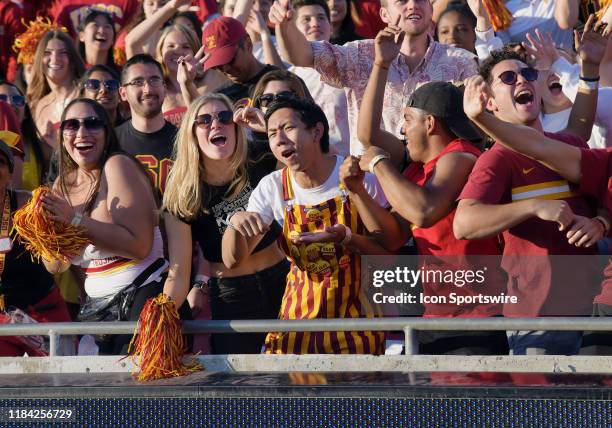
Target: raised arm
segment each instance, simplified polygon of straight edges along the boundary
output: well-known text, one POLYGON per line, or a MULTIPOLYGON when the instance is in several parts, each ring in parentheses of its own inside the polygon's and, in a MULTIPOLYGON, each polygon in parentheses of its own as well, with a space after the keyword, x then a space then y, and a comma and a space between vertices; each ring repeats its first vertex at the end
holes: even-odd
POLYGON ((464 96, 464 110, 467 116, 485 132, 499 143, 509 148, 536 160, 554 170, 567 179, 573 182, 579 182, 581 175, 580 165, 581 161, 581 152, 578 148, 553 139, 549 138, 539 131, 530 127, 508 123, 496 118, 493 114, 486 112, 486 105, 489 98, 489 88, 481 76, 474 76, 466 81, 464 96))
POLYGON ((180 7, 191 5, 191 0, 170 0, 152 15, 130 30, 125 40, 126 46, 126 54, 128 59, 137 54, 148 53, 144 51, 143 47, 151 35, 159 31, 168 20, 178 11, 180 7))
POLYGON ((359 159, 355 157, 351 156, 346 158, 340 169, 339 174, 340 181, 343 183, 349 192, 351 202, 357 207, 360 217, 371 236, 375 238, 379 244, 389 251, 394 251, 402 247, 409 237, 409 229, 406 222, 402 222, 393 214, 376 202, 368 192, 363 183, 364 174, 359 165, 359 159))
POLYGON ((597 86, 599 78, 599 67, 606 51, 606 47, 610 32, 603 23, 599 23, 595 24, 595 16, 591 15, 586 24, 582 35, 576 34, 576 46, 580 57, 581 69, 581 81, 585 83, 578 86, 578 91, 573 106, 566 130, 564 131, 581 136, 586 142, 590 137, 596 114, 598 93, 597 86))
MULTIPOLYGON (((437 161, 435 173, 424 186, 419 186, 404 178, 386 159, 376 163, 373 170, 388 200, 395 211, 412 224, 424 228, 430 227, 449 214, 455 207, 456 201, 476 161, 476 157, 470 154, 454 152, 444 155, 437 161)), ((363 169, 367 169, 372 159, 380 153, 380 149, 372 147, 362 155, 360 164, 363 169)))
POLYGON ((388 72, 390 65, 399 53, 405 33, 396 26, 398 20, 394 25, 390 25, 379 32, 375 40, 375 56, 374 65, 359 110, 357 125, 357 137, 366 149, 372 146, 377 146, 389 153, 392 162, 397 168, 403 162, 405 151, 403 143, 394 135, 381 129, 382 111, 388 72))
POLYGON ((555 0, 554 17, 556 21, 560 28, 565 29, 572 29, 576 24, 578 20, 580 0, 555 0))
POLYGON ((314 67, 314 57, 312 47, 305 37, 298 29, 294 22, 295 12, 289 0, 275 0, 270 10, 269 19, 271 23, 275 25, 275 33, 281 52, 282 56, 294 65, 305 67, 314 67))

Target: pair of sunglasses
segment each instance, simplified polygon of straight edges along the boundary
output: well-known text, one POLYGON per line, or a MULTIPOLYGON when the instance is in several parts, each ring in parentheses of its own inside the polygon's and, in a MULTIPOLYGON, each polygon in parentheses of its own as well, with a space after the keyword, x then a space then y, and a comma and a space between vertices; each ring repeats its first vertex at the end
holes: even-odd
POLYGON ((199 115, 195 117, 195 123, 198 127, 206 129, 210 128, 214 119, 217 119, 218 122, 224 125, 228 125, 233 123, 233 114, 230 110, 225 110, 217 113, 209 114, 208 113, 199 115))
POLYGON ((99 91, 102 85, 103 85, 106 90, 110 92, 113 92, 118 90, 120 86, 119 80, 111 79, 103 81, 96 79, 89 79, 84 82, 83 87, 87 90, 95 91, 99 91))
POLYGON ((519 73, 525 80, 531 82, 537 80, 539 73, 537 69, 531 67, 527 67, 521 69, 518 73, 514 71, 510 70, 506 71, 502 73, 498 76, 501 81, 507 85, 513 85, 517 83, 519 73))
POLYGON ((60 128, 61 132, 67 135, 72 135, 76 134, 81 126, 84 126, 87 131, 92 132, 98 132, 104 129, 105 124, 103 120, 96 117, 89 117, 82 119, 67 119, 61 122, 60 128))
POLYGON ((22 107, 25 105, 26 101, 25 97, 20 95, 12 95, 0 94, 0 102, 6 102, 15 107, 22 107))
POLYGON ((260 108, 266 108, 274 102, 278 102, 285 101, 291 99, 297 98, 297 96, 294 92, 290 91, 283 91, 276 94, 267 93, 261 95, 258 99, 260 108))

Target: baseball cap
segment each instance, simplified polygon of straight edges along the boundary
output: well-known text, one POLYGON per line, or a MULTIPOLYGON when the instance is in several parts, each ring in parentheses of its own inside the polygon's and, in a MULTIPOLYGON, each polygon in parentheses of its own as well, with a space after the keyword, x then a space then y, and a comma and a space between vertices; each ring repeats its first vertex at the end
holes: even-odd
POLYGON ((5 140, 0 139, 0 153, 4 155, 7 159, 9 164, 9 171, 12 173, 14 169, 14 156, 13 156, 11 148, 3 141, 5 140))
POLYGON ((407 106, 422 110, 442 120, 445 125, 458 137, 470 141, 478 141, 482 140, 482 136, 467 117, 463 109, 463 92, 461 89, 449 82, 428 82, 413 92, 408 101, 407 106))
POLYGON ((204 54, 211 54, 204 64, 204 70, 206 71, 211 68, 227 64, 234 58, 237 50, 237 44, 247 36, 244 26, 237 20, 231 17, 221 16, 210 22, 205 28, 202 37, 202 42, 204 46, 204 54))

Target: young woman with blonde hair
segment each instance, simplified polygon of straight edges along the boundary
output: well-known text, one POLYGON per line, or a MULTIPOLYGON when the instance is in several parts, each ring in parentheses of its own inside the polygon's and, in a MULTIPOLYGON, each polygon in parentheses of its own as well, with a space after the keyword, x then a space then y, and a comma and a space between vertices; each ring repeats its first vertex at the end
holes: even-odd
MULTIPOLYGON (((231 218, 236 212, 245 210, 250 194, 264 176, 275 170, 276 162, 267 145, 248 144, 244 130, 233 122, 232 102, 222 94, 206 94, 195 100, 190 106, 183 120, 175 145, 175 161, 167 182, 164 198, 164 205, 170 260, 170 269, 166 287, 187 290, 190 279, 192 237, 200 246, 204 259, 210 263, 212 277, 205 283, 196 283, 190 292, 202 298, 208 294, 213 319, 268 319, 277 317, 284 290, 289 265, 276 243, 280 230, 279 224, 272 224, 263 238, 248 241, 246 245, 224 259, 222 255, 222 238, 226 229, 232 227, 231 218)), ((212 345, 214 353, 259 353, 266 334, 212 334, 212 345)))

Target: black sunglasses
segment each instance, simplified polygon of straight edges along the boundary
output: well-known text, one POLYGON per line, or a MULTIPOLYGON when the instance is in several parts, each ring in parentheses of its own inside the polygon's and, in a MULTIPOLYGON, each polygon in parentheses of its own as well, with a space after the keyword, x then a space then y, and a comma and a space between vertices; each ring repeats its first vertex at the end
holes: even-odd
POLYGON ((86 90, 97 91, 101 88, 102 84, 108 92, 112 92, 117 91, 120 85, 119 80, 111 79, 103 81, 96 79, 89 79, 84 82, 83 86, 86 90))
POLYGON ((217 113, 209 114, 203 114, 196 116, 194 123, 199 127, 206 129, 210 127, 214 119, 217 119, 220 124, 227 125, 233 123, 233 114, 230 110, 225 110, 217 113))
POLYGON ((294 92, 290 91, 283 91, 276 94, 269 93, 263 94, 258 98, 260 108, 267 108, 271 103, 276 102, 284 101, 297 98, 297 96, 294 92))
POLYGON ((0 102, 6 102, 10 104, 15 107, 22 107, 25 105, 26 101, 24 96, 20 95, 12 95, 0 94, 0 102))
POLYGON ((539 74, 537 69, 530 67, 520 69, 519 73, 511 70, 506 71, 502 73, 498 76, 503 83, 508 85, 512 85, 516 84, 518 77, 518 73, 526 80, 530 82, 537 80, 539 74))
POLYGON ((90 117, 82 119, 67 119, 61 122, 60 129, 62 133, 71 135, 76 134, 81 126, 84 126, 88 131, 93 132, 97 132, 103 129, 105 125, 104 121, 96 117, 90 117))

